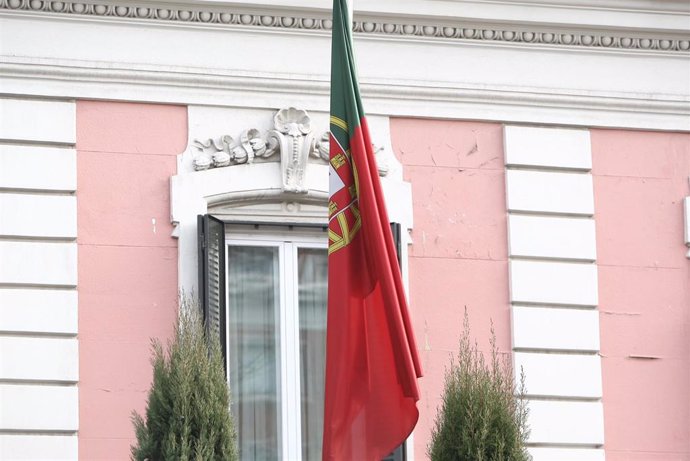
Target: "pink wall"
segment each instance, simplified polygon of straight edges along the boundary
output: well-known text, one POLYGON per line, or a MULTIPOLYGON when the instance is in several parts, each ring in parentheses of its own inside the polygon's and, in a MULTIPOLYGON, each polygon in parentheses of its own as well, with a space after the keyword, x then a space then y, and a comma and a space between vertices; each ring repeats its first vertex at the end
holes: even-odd
POLYGON ((487 350, 491 319, 495 323, 498 347, 503 352, 510 352, 510 313, 508 283, 507 233, 502 128, 501 124, 407 119, 393 119, 390 124, 394 151, 402 163, 405 180, 411 182, 413 191, 414 223, 409 259, 411 308, 425 373, 421 383, 420 419, 414 434, 416 460, 426 459, 426 450, 443 386, 444 371, 449 361, 450 353, 456 351, 466 306, 469 314, 472 332, 483 350, 487 350))
POLYGON ((150 337, 167 338, 171 332, 176 312, 177 294, 177 242, 171 236, 169 204, 169 177, 176 172, 176 157, 186 146, 187 124, 186 107, 103 102, 77 101, 77 111, 79 334, 80 372, 79 395, 79 456, 83 460, 128 459, 133 433, 130 417, 132 410, 143 411, 152 373, 150 363, 150 337))
POLYGON ((690 461, 690 261, 685 256, 687 249, 683 243, 683 220, 682 199, 690 194, 688 179, 690 175, 690 134, 650 133, 604 130, 591 130, 599 276, 605 441, 607 461, 658 460, 690 461))

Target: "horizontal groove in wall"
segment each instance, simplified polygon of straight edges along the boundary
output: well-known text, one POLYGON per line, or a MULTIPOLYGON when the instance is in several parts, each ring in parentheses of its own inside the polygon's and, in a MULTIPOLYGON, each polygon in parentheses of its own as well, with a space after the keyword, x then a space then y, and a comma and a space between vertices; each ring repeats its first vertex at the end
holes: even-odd
POLYGON ((50 243, 76 243, 77 239, 76 237, 54 237, 32 236, 1 235, 0 236, 0 241, 8 241, 27 242, 50 243))
POLYGON ((0 194, 14 194, 48 196, 76 196, 76 189, 41 189, 19 188, 12 188, 4 187, 0 186, 0 194))
POLYGON ((0 93, 0 99, 8 99, 21 100, 34 101, 53 102, 57 102, 76 103, 76 99, 72 98, 58 97, 40 96, 24 94, 4 93, 0 93))
POLYGON ((591 311, 597 309, 598 305, 577 305, 571 304, 549 303, 533 302, 515 301, 510 303, 513 306, 527 307, 542 308, 560 308, 565 309, 582 310, 591 311))
POLYGON ((0 280, 0 289, 27 289, 44 290, 57 290, 72 291, 76 290, 76 286, 57 285, 37 284, 30 284, 2 283, 0 280))
POLYGON ((506 169, 510 170, 533 171, 540 172, 569 173, 578 174, 591 174, 591 169, 582 168, 564 167, 547 166, 533 165, 511 164, 506 164, 506 169))
POLYGON ((544 348, 534 348, 514 347, 512 352, 537 353, 542 354, 565 355, 578 355, 587 356, 598 355, 600 351, 599 350, 585 349, 566 349, 544 348))
POLYGON ((510 260, 521 261, 551 262, 567 263, 580 264, 593 264, 597 261, 593 259, 563 258, 564 257, 554 257, 534 256, 514 255, 510 255, 510 260))
POLYGON ((30 379, 14 379, 0 378, 0 384, 5 385, 15 385, 39 387, 43 386, 58 387, 77 387, 79 381, 73 380, 52 380, 30 379))
POLYGON ((524 400, 529 401, 552 402, 585 402, 589 403, 594 402, 601 402, 603 398, 599 397, 584 397, 562 396, 531 395, 528 393, 524 395, 524 400))
POLYGON ((8 144, 22 146, 36 146, 51 147, 68 148, 72 149, 76 147, 76 143, 70 143, 54 141, 36 141, 28 139, 16 139, 0 138, 0 144, 8 144))
POLYGON ((578 449, 584 449, 582 450, 591 449, 598 449, 604 446, 600 444, 583 444, 561 443, 532 443, 528 442, 524 445, 529 448, 555 448, 578 449))
POLYGON ((579 219, 586 219, 590 220, 594 218, 594 214, 580 213, 568 213, 560 212, 538 211, 533 211, 513 209, 508 209, 508 215, 534 216, 535 217, 557 217, 579 219))
POLYGON ((15 288, 22 289, 26 288, 37 289, 50 289, 69 290, 73 290, 77 288, 77 285, 59 285, 47 284, 25 283, 4 283, 0 281, 0 288, 15 288))
POLYGON ((38 436, 66 436, 78 436, 78 431, 60 430, 28 430, 24 429, 20 430, 6 429, 0 429, 0 435, 15 435, 38 436))
POLYGON ((47 339, 72 339, 77 337, 77 333, 65 333, 55 332, 35 331, 37 332, 29 331, 0 330, 0 337, 20 337, 24 338, 47 339))

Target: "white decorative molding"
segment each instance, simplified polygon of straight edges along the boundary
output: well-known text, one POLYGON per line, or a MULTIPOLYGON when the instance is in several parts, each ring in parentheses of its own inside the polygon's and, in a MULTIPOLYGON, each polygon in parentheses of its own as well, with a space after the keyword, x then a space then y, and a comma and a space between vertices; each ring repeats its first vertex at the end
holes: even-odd
MULTIPOLYGON (((443 22, 411 22, 371 17, 364 20, 356 20, 353 24, 353 32, 368 36, 399 37, 486 42, 533 45, 562 46, 602 50, 611 49, 690 53, 690 39, 664 35, 660 37, 646 34, 634 35, 623 33, 600 32, 595 30, 561 32, 551 28, 534 26, 529 30, 497 24, 485 27, 481 24, 466 22, 460 25, 443 22)), ((130 20, 134 19, 155 22, 221 26, 230 27, 281 29, 307 31, 331 31, 333 21, 325 14, 303 16, 276 14, 266 11, 247 11, 237 7, 221 8, 208 5, 196 5, 192 3, 176 6, 142 2, 134 5, 128 3, 116 4, 101 2, 14 0, 0 0, 0 10, 46 13, 70 16, 130 20)))
MULTIPOLYGON (((326 147, 311 136, 311 132, 324 133, 328 125, 328 113, 310 113, 292 108, 278 110, 205 107, 191 106, 188 113, 188 120, 190 145, 178 158, 178 174, 171 178, 171 220, 175 226, 174 236, 178 238, 178 271, 180 288, 188 292, 197 291, 197 215, 210 212, 228 222, 271 222, 327 225, 327 215, 329 167, 324 159, 328 154, 326 147), (201 155, 213 157, 216 152, 228 153, 231 159, 229 165, 199 170, 195 170, 195 162, 201 155), (244 131, 238 142, 231 141, 230 135, 216 135, 227 127, 240 125, 257 127, 244 131), (251 139, 264 139, 255 136, 259 133, 267 133, 265 152, 262 143, 256 143, 261 153, 250 161, 251 139), (280 153, 281 162, 275 161, 266 152, 280 153), (293 154, 298 154, 297 162, 293 163, 293 154), (236 148, 243 151, 233 153, 236 148)), ((382 143, 376 161, 385 166, 385 176, 381 179, 390 219, 400 223, 406 229, 412 228, 412 201, 410 184, 402 180, 402 169, 392 154, 388 117, 369 117, 372 137, 382 143)))
POLYGON ((535 459, 560 459, 585 460, 603 459, 604 440, 601 359, 599 355, 598 277, 595 232, 590 131, 556 128, 506 126, 504 140, 506 164, 510 285, 513 351, 516 374, 522 368, 525 373, 531 432, 527 447, 535 459))
POLYGON ((197 171, 240 164, 252 164, 256 160, 268 159, 276 153, 280 153, 283 191, 295 193, 307 193, 304 186, 305 172, 309 157, 319 159, 323 165, 328 161, 328 134, 326 133, 317 140, 312 133, 311 120, 306 111, 290 107, 278 111, 273 118, 275 128, 267 132, 265 140, 258 129, 249 129, 244 131, 237 142, 229 135, 222 136, 216 140, 212 139, 202 141, 195 139, 193 144, 198 153, 194 159, 194 167, 197 171))
MULTIPOLYGON (((676 0, 657 6, 638 1, 634 6, 610 0, 601 6, 588 0, 559 0, 550 5, 545 2, 462 0, 450 2, 373 0, 357 6, 355 35, 361 91, 369 115, 493 120, 520 123, 689 131, 690 127, 690 93, 686 84, 690 76, 690 27, 690 11, 676 0)), ((130 2, 98 1, 0 0, 0 29, 4 30, 0 74, 4 94, 49 98, 103 99, 250 108, 286 107, 298 100, 301 108, 311 112, 328 110, 329 8, 318 0, 227 2, 179 0, 130 2), (286 59, 265 59, 266 49, 273 56, 282 56, 287 48, 303 50, 298 66, 286 66, 286 59)))
MULTIPOLYGON (((588 89, 585 93, 563 88, 540 89, 526 86, 530 77, 519 71, 515 74, 519 84, 493 85, 476 81, 439 81, 362 79, 360 86, 362 96, 366 101, 368 113, 391 116, 497 120, 510 122, 662 130, 688 131, 690 126, 690 95, 649 94, 635 89, 627 90, 630 80, 621 80, 617 91, 588 89)), ((179 71, 166 67, 155 68, 134 64, 119 66, 60 59, 3 56, 0 65, 0 77, 6 92, 52 98, 106 99, 116 93, 123 100, 179 104, 254 107, 271 107, 289 105, 297 98, 307 110, 328 110, 329 84, 325 77, 286 76, 278 74, 212 69, 187 69, 179 71)), ((670 75, 680 75, 677 70, 675 64, 669 69, 670 75)), ((641 75, 630 69, 626 74, 641 75)), ((390 75, 404 76, 396 71, 390 75)), ((484 69, 489 73, 491 64, 484 69)), ((608 84, 603 80, 596 85, 608 84)))
MULTIPOLYGON (((305 171, 309 162, 325 165, 329 159, 329 132, 327 131, 316 139, 312 133, 312 119, 305 110, 289 107, 277 111, 273 118, 273 129, 268 130, 263 137, 259 129, 253 128, 244 130, 237 141, 228 135, 202 140, 195 138, 192 143, 193 157, 192 163, 195 171, 226 167, 235 165, 259 163, 276 160, 273 154, 280 153, 279 159, 282 173, 283 191, 290 193, 306 193, 304 186, 305 171)), ((376 157, 380 176, 385 176, 389 173, 391 158, 385 154, 385 148, 373 146, 376 157)))

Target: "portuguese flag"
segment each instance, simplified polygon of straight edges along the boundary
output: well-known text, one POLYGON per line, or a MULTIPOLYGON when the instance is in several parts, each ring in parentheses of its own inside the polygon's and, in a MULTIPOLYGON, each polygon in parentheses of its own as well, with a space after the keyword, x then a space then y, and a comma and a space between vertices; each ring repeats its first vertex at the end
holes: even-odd
POLYGON ((379 461, 405 440, 414 428, 418 418, 416 402, 420 397, 416 379, 422 375, 382 190, 357 83, 346 0, 334 0, 333 15, 331 71, 330 164, 328 311, 323 460, 352 461, 379 461))

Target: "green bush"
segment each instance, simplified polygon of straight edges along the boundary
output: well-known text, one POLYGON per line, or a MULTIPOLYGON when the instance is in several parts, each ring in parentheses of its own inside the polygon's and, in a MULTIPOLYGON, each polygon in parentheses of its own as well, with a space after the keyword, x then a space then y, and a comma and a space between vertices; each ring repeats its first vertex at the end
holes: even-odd
POLYGON ((493 324, 491 330, 491 363, 486 362, 476 343, 471 343, 468 315, 465 311, 463 335, 460 340, 458 355, 452 359, 445 376, 445 384, 441 407, 436 417, 431 440, 427 450, 432 461, 525 461, 531 459, 523 445, 528 437, 527 410, 524 398, 524 374, 521 373, 520 387, 516 386, 509 361, 498 354, 493 324))
POLYGON ((229 408, 229 392, 222 361, 219 340, 207 341, 199 308, 193 303, 183 299, 173 339, 168 342, 165 353, 159 340, 152 340, 153 382, 148 396, 145 420, 134 411, 132 417, 136 435, 136 444, 131 447, 131 459, 137 461, 204 460, 234 461, 238 459, 236 444, 236 434, 229 408))

